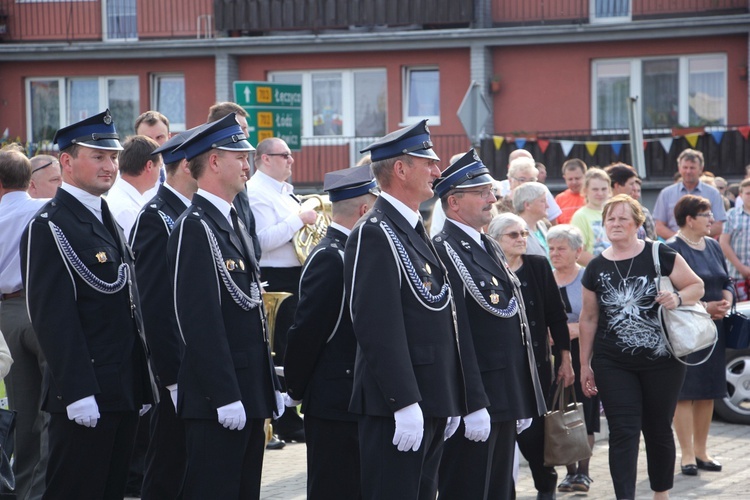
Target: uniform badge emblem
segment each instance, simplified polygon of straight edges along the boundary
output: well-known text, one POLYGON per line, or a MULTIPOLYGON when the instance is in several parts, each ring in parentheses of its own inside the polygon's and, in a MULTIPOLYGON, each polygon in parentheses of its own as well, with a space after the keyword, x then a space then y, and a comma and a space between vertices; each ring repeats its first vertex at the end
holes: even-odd
POLYGON ((430 280, 425 280, 423 283, 424 287, 428 289, 429 291, 431 288, 432 284, 430 280))
POLYGON ((492 304, 498 304, 499 302, 499 295, 495 292, 493 291, 490 295, 490 300, 492 304))
POLYGON ((462 240, 461 243, 463 247, 467 250, 471 250, 471 248, 470 244, 466 241, 462 240))
POLYGON ((373 216, 373 217, 370 218, 370 222, 374 223, 377 222, 377 218, 373 216))
POLYGON ((192 212, 193 215, 198 216, 199 216, 199 214, 196 210, 196 212, 192 212))
POLYGON ((106 253, 102 251, 103 252, 98 252, 95 256, 97 260, 99 263, 103 263, 107 262, 107 257, 106 253))
POLYGON ((151 206, 149 207, 153 208, 157 208, 157 205, 154 203, 153 203, 149 205, 151 206))
POLYGON ((439 243, 442 241, 442 237, 438 236, 435 239, 436 242, 439 243))
POLYGON ((429 264, 430 263, 425 263, 424 270, 428 275, 431 274, 431 268, 429 264))
POLYGON ((48 218, 48 214, 49 213, 45 212, 39 215, 41 216, 39 217, 46 218, 44 219, 48 218))
POLYGON ((485 280, 484 282, 483 280, 479 282, 479 285, 482 287, 486 286, 485 285, 485 280))
POLYGON ((236 263, 234 260, 230 259, 228 259, 225 263, 227 270, 232 271, 234 271, 236 268, 236 263))
POLYGON ((240 259, 238 262, 238 263, 240 270, 244 271, 245 269, 245 265, 244 261, 240 259))
POLYGON ((496 286, 498 286, 498 282, 497 278, 493 276, 492 279, 492 283, 496 286))

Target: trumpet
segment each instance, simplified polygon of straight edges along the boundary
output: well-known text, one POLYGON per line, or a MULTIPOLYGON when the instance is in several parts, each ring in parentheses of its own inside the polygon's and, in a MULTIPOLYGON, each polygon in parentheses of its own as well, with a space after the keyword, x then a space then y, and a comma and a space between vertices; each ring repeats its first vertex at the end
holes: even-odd
POLYGON ((310 194, 301 197, 302 202, 301 207, 301 211, 311 210, 315 210, 318 214, 314 224, 305 225, 293 236, 292 240, 299 263, 303 264, 313 249, 322 239, 325 236, 327 229, 331 222, 332 212, 332 205, 327 195, 310 194))

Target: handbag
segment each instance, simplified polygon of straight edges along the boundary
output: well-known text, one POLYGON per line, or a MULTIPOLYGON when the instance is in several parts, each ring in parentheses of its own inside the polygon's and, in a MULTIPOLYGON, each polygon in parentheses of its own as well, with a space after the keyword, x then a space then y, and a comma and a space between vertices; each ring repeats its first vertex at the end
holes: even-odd
POLYGON ((736 302, 733 302, 730 312, 724 319, 724 328, 726 335, 726 347, 733 349, 745 349, 750 347, 750 318, 741 313, 737 312, 736 307, 736 302))
MULTIPOLYGON (((690 366, 696 366, 705 362, 712 354, 718 339, 718 332, 715 324, 704 307, 698 304, 692 305, 681 305, 674 309, 667 309, 660 305, 658 309, 658 316, 661 335, 669 352, 681 363, 690 366), (680 358, 709 347, 712 348, 703 359, 694 363, 688 362, 680 358)), ((658 253, 659 242, 654 242, 652 246, 652 255, 657 274, 656 283, 657 291, 675 292, 670 277, 661 275, 658 253)))
POLYGON ((0 494, 15 490, 15 478, 9 458, 13 454, 14 448, 14 435, 16 412, 14 411, 0 408, 0 494))
POLYGON ((544 465, 550 467, 571 464, 591 457, 592 451, 588 441, 587 430, 584 418, 583 404, 577 402, 573 385, 566 389, 560 382, 554 394, 552 410, 544 414, 544 465))

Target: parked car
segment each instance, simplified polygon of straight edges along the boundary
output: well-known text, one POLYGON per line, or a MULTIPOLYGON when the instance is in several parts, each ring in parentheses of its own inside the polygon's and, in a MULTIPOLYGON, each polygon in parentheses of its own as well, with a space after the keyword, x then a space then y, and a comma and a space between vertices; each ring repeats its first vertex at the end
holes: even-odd
MULTIPOLYGON (((728 396, 715 400, 715 412, 726 421, 734 423, 750 424, 750 349, 726 349, 726 375, 728 396)), ((750 318, 750 300, 737 304, 737 311, 750 318)))

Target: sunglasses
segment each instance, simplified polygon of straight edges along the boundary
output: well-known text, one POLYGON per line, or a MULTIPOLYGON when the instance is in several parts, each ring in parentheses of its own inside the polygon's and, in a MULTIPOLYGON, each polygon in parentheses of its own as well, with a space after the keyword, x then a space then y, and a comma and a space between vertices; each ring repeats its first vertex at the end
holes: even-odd
POLYGON ((462 193, 466 193, 477 194, 483 200, 488 200, 492 195, 496 196, 496 190, 489 188, 488 189, 476 190, 469 190, 461 189, 456 191, 456 194, 462 193))
POLYGON ((524 230, 520 231, 514 231, 506 233, 501 234, 501 236, 507 236, 514 240, 519 238, 520 237, 527 238, 530 234, 528 230, 524 230))
POLYGON ((292 153, 288 153, 284 152, 286 153, 266 153, 267 156, 278 156, 282 157, 286 160, 287 160, 292 157, 292 153))

